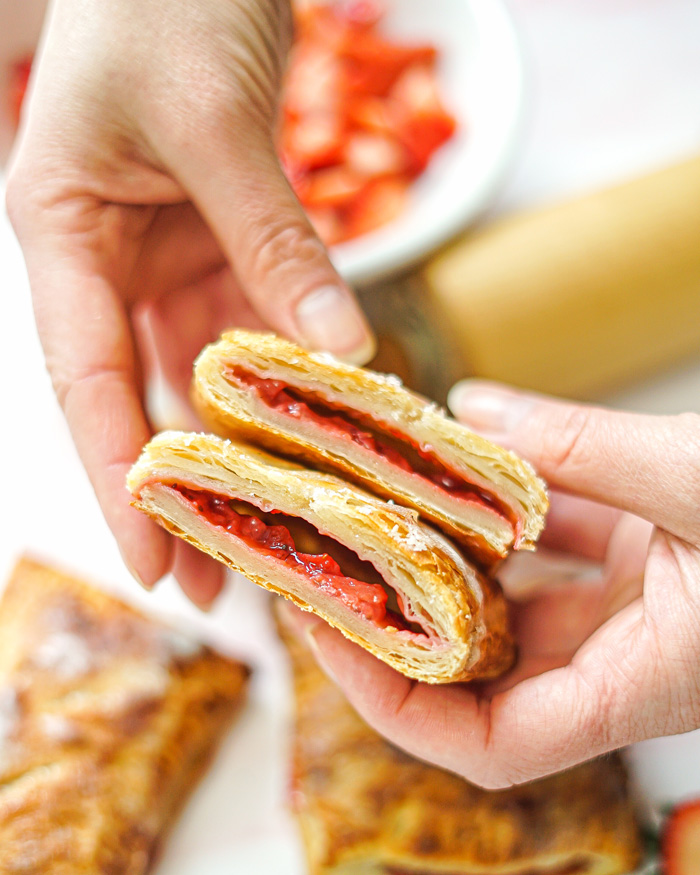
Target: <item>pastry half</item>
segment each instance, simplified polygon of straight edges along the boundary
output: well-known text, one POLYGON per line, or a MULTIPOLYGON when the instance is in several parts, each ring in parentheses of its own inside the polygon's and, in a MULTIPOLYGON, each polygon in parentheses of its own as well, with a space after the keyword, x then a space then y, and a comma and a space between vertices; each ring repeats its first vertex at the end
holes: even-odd
POLYGON ((304 609, 312 610, 351 639, 409 677, 436 683, 495 676, 510 667, 514 658, 514 646, 508 630, 505 602, 497 583, 474 569, 445 537, 419 521, 416 512, 379 499, 331 475, 313 471, 214 436, 165 431, 148 444, 127 478, 135 505, 168 529, 262 586, 283 595, 304 609))
POLYGON ((510 548, 532 548, 542 528, 548 499, 543 485, 528 464, 457 423, 433 404, 405 389, 397 378, 341 363, 326 354, 312 353, 272 334, 237 330, 225 333, 219 341, 205 348, 194 366, 193 398, 207 426, 222 436, 240 438, 285 455, 293 455, 323 469, 336 472, 374 492, 411 508, 466 546, 482 562, 491 563, 505 556, 510 548))
POLYGON ((208 763, 218 741, 244 697, 248 671, 244 665, 224 657, 179 632, 150 620, 102 591, 27 558, 16 566, 0 604, 0 872, 16 875, 95 875, 101 873, 140 875, 151 869, 151 861, 171 822, 208 763))
POLYGON ((472 786, 455 775, 413 759, 381 738, 359 718, 336 685, 327 679, 306 646, 288 630, 283 635, 291 656, 296 706, 291 789, 291 802, 300 826, 310 875, 628 875, 640 859, 640 841, 621 761, 613 755, 536 782, 499 791, 485 791, 472 786))

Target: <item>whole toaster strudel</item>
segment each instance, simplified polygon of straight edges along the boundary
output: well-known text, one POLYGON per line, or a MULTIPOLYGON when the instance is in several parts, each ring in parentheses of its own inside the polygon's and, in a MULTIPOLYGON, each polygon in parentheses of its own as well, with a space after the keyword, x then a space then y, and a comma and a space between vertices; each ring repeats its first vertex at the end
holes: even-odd
POLYGON ((640 841, 621 762, 615 755, 596 760, 536 782, 498 791, 484 791, 445 771, 414 759, 381 738, 358 717, 338 688, 324 676, 306 645, 280 624, 291 659, 296 709, 293 749, 292 804, 299 822, 311 875, 628 875, 640 859, 640 841))
POLYGON ((179 632, 151 620, 107 594, 37 562, 25 558, 17 564, 0 603, 0 873, 12 875, 144 875, 169 825, 208 763, 217 742, 243 700, 249 670, 242 664, 224 657, 179 632))

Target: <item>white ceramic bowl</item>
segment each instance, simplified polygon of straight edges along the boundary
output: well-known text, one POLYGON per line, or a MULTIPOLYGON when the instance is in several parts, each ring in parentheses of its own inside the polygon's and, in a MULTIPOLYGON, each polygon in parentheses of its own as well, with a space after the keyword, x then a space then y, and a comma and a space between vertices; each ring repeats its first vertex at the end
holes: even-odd
POLYGON ((332 248, 334 264, 349 282, 360 284, 415 263, 466 226, 489 204, 514 156, 518 144, 523 112, 523 64, 518 38, 504 1, 492 0, 390 0, 383 30, 389 35, 409 41, 427 41, 439 48, 441 59, 439 70, 442 96, 460 125, 456 134, 434 157, 427 169, 414 183, 410 205, 398 219, 374 232, 332 248))

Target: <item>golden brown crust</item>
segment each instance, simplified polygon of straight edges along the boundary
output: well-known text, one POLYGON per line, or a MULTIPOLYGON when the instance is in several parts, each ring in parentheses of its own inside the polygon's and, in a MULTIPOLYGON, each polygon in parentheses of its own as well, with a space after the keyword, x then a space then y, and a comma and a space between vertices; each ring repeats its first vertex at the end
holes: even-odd
POLYGON ((255 443, 273 451, 295 456, 322 468, 342 474, 374 492, 417 510, 421 515, 464 544, 476 558, 487 564, 505 556, 511 547, 532 548, 542 528, 548 500, 544 486, 528 464, 447 417, 443 411, 402 387, 398 379, 342 363, 325 354, 311 353, 273 334, 238 330, 228 332, 202 352, 194 368, 193 397, 205 422, 217 433, 255 443), (448 467, 497 500, 506 511, 507 519, 482 505, 455 500, 429 482, 393 466, 358 445, 268 407, 255 392, 231 378, 231 368, 240 367, 260 378, 280 380, 320 401, 358 412, 392 431, 406 436, 418 446, 428 446, 448 467))
POLYGON ((248 669, 175 631, 150 620, 114 598, 33 560, 25 559, 17 564, 0 604, 0 871, 9 875, 97 875, 142 875, 188 792, 206 766, 218 740, 244 696, 248 669))
POLYGON ((496 676, 512 665, 515 649, 508 629, 506 605, 498 584, 476 571, 442 535, 419 522, 414 511, 388 503, 328 475, 312 471, 213 436, 167 432, 156 436, 146 447, 127 478, 137 506, 168 529, 268 589, 284 595, 306 610, 312 610, 342 633, 409 677, 435 683, 496 676), (170 486, 178 483, 209 490, 232 499, 241 499, 263 510, 275 510, 307 521, 314 529, 348 547, 362 560, 369 561, 430 633, 418 635, 392 627, 382 628, 312 583, 308 576, 229 535, 223 528, 208 525, 188 502, 170 486))
POLYGON ((293 754, 292 801, 301 827, 311 875, 389 875, 391 871, 421 875, 554 875, 579 865, 581 875, 622 875, 631 871, 639 860, 640 843, 621 763, 615 756, 597 760, 547 779, 501 791, 485 791, 471 785, 452 774, 415 760, 385 741, 359 718, 337 687, 326 678, 307 649, 290 631, 281 630, 292 661, 296 708, 293 754))

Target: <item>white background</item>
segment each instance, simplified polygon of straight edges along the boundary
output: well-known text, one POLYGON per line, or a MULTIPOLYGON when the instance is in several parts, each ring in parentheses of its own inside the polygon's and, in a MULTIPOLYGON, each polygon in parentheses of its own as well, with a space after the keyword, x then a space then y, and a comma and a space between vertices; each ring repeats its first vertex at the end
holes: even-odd
MULTIPOLYGON (((153 609, 181 616, 230 651, 240 652, 256 666, 250 705, 172 835, 158 871, 162 875, 274 873, 278 875, 301 875, 303 869, 294 827, 284 808, 288 703, 285 671, 264 611, 265 595, 242 580, 228 590, 211 616, 200 615, 186 603, 170 580, 164 581, 153 595, 142 594, 125 570, 76 455, 50 388, 35 334, 22 258, 4 216, 0 220, 2 418, 3 500, 1 504, 0 578, 5 578, 17 556, 26 550, 94 579, 153 609)), ((687 0, 512 0, 511 6, 524 41, 528 72, 528 121, 521 154, 512 177, 500 195, 495 212, 504 212, 568 195, 641 172, 700 150, 700 2, 687 0)), ((632 756, 648 797, 660 799, 700 792, 700 739, 697 734, 644 744, 632 756)), ((684 368, 628 390, 611 401, 630 408, 666 412, 700 408, 700 364, 691 362, 684 368)))

